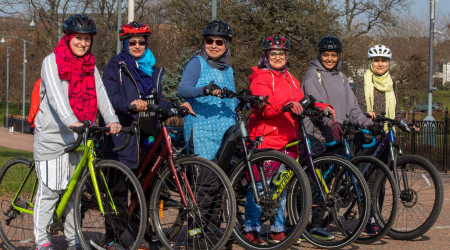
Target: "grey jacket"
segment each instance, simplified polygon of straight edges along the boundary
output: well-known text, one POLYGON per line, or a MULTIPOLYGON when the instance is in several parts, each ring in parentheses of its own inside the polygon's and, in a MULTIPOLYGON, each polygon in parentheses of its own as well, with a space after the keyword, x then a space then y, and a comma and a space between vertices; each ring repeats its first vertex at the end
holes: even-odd
MULTIPOLYGON (((70 128, 71 123, 79 122, 70 106, 68 94, 68 82, 59 78, 55 55, 56 54, 52 53, 44 59, 41 71, 41 78, 40 97, 42 101, 39 106, 40 110, 36 116, 33 151, 35 160, 41 161, 54 159, 64 154, 64 149, 75 142, 77 135, 70 128)), ((119 121, 110 103, 100 75, 97 68, 95 68, 95 79, 98 108, 105 120, 107 124, 119 121)))
MULTIPOLYGON (((347 118, 354 124, 363 126, 364 128, 373 123, 367 118, 366 118, 359 106, 355 96, 350 87, 347 77, 340 71, 341 61, 338 64, 334 69, 330 70, 325 69, 318 59, 311 61, 311 65, 304 78, 302 84, 302 89, 305 95, 311 95, 315 97, 318 102, 320 102, 332 105, 336 114, 336 121, 342 124, 347 118)), ((330 118, 325 117, 322 122, 312 119, 305 119, 306 130, 310 139, 314 138, 316 139, 312 141, 329 142, 334 140, 329 127, 333 122, 330 118)))

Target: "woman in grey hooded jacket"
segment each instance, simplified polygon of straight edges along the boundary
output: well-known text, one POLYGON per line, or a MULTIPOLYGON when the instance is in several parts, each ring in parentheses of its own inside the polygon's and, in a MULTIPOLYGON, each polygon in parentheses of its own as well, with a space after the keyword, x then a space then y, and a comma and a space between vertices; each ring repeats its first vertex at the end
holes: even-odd
MULTIPOLYGON (((324 117, 323 121, 306 118, 305 124, 307 133, 313 153, 317 155, 324 153, 323 143, 335 140, 340 140, 342 134, 341 123, 348 118, 352 123, 366 128, 375 134, 382 130, 378 124, 372 124, 371 120, 367 118, 361 110, 354 94, 351 89, 347 78, 344 73, 340 71, 341 64, 340 53, 343 49, 343 45, 338 38, 331 36, 326 36, 320 40, 317 47, 319 54, 315 60, 311 61, 311 65, 306 74, 303 80, 302 89, 305 95, 311 95, 315 97, 317 102, 326 103, 332 105, 335 111, 335 116, 336 120, 334 123, 331 118, 324 117)), ((329 240, 334 239, 334 236, 325 231, 321 226, 323 217, 326 212, 319 203, 318 208, 312 219, 311 234, 322 239, 329 240)), ((335 154, 340 152, 331 152, 335 154)))

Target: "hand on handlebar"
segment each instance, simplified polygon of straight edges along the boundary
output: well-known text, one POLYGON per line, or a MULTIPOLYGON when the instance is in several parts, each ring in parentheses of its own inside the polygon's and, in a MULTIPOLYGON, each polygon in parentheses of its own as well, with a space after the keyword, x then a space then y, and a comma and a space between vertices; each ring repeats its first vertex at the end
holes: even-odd
POLYGON ((70 129, 73 129, 75 127, 80 127, 84 126, 84 124, 80 122, 75 122, 70 125, 70 129))
POLYGON ((302 106, 299 102, 293 101, 286 101, 282 109, 283 110, 289 110, 295 114, 296 115, 301 115, 303 111, 303 107, 302 106))
POLYGON ((111 134, 115 134, 119 133, 122 127, 119 123, 115 122, 111 123, 109 123, 109 124, 105 126, 110 128, 110 132, 106 132, 107 135, 111 134))
POLYGON ((218 85, 214 84, 215 81, 211 81, 208 85, 203 87, 202 90, 204 95, 206 96, 211 95, 220 97, 220 92, 221 94, 222 90, 218 85))
POLYGON ((195 112, 193 110, 191 106, 188 102, 184 102, 184 103, 179 106, 181 106, 187 108, 189 111, 189 113, 195 116, 195 112))
POLYGON ((376 117, 376 113, 374 112, 368 112, 367 111, 366 116, 369 118, 373 121, 376 117), (368 113, 369 116, 367 116, 368 113))
POLYGON ((134 111, 141 112, 147 110, 147 106, 148 106, 146 102, 142 100, 138 99, 139 100, 135 100, 129 105, 134 105, 137 107, 133 109, 130 109, 134 111))
MULTIPOLYGON (((336 115, 334 109, 333 110, 332 106, 326 106, 324 110, 325 111, 323 111, 326 116, 331 116, 331 119, 334 121, 332 122, 336 122, 336 115)), ((342 133, 342 128, 341 131, 342 133)))

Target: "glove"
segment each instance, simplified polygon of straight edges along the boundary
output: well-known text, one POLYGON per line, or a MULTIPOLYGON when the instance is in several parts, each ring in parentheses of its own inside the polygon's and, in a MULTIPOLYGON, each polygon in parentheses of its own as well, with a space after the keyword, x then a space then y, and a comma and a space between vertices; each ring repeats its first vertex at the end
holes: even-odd
POLYGON ((368 126, 367 125, 367 130, 369 130, 372 134, 372 135, 376 136, 382 133, 383 129, 381 125, 379 124, 373 124, 368 126))
POLYGON ((284 107, 288 108, 296 115, 301 115, 303 111, 303 109, 302 105, 298 102, 293 101, 289 101, 284 104, 284 107))
MULTIPOLYGON (((335 112, 332 106, 328 105, 330 106, 326 106, 323 112, 324 112, 324 114, 328 116, 329 115, 333 116, 332 117, 333 122, 335 122, 332 124, 336 123, 336 117, 335 112)), ((341 131, 342 133, 342 128, 341 131)))
POLYGON ((335 139, 336 140, 340 140, 341 138, 341 136, 343 132, 341 127, 339 123, 337 122, 333 122, 330 126, 330 128, 332 132, 332 134, 335 139))
POLYGON ((214 84, 210 84, 205 86, 202 88, 203 93, 205 96, 212 95, 212 92, 215 90, 221 90, 221 89, 218 85, 214 84))

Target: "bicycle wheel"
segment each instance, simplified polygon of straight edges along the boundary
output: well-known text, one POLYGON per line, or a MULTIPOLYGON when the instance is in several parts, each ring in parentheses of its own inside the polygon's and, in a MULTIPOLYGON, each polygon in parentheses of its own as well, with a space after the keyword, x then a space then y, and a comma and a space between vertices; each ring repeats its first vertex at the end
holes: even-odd
POLYGON ((8 249, 35 249, 34 225, 33 214, 33 209, 35 202, 35 194, 37 190, 38 181, 37 176, 34 170, 34 162, 27 158, 23 157, 17 157, 8 161, 3 167, 0 173, 0 196, 1 202, 0 225, 0 236, 8 249), (20 209, 24 209, 29 212, 20 211, 20 209))
POLYGON ((170 249, 221 249, 227 242, 234 226, 234 215, 236 211, 235 197, 228 179, 224 172, 214 163, 203 158, 190 156, 183 158, 175 159, 174 164, 184 196, 180 196, 176 183, 169 166, 165 168, 157 174, 153 191, 150 202, 150 215, 153 228, 163 245, 170 249), (190 188, 197 203, 196 205, 189 194, 190 188), (186 199, 188 208, 183 205, 182 199, 186 199))
MULTIPOLYGON (((341 248, 355 241, 361 234, 368 220, 370 213, 370 191, 364 178, 357 168, 350 162, 338 157, 332 156, 322 156, 313 160, 314 167, 324 177, 329 193, 324 202, 311 176, 308 172, 312 193, 312 211, 307 228, 304 230, 303 235, 308 242, 318 247, 329 249, 341 248), (311 229, 321 227, 333 235, 335 239, 325 239, 316 237, 311 234, 311 229)), ((292 213, 290 217, 295 221, 299 218, 303 210, 297 208, 294 197, 288 196, 288 204, 292 213)))
POLYGON ((409 155, 403 156, 397 158, 397 168, 400 190, 400 201, 397 219, 393 226, 388 234, 391 238, 402 240, 410 240, 421 236, 429 230, 434 224, 438 218, 442 209, 444 192, 443 188, 443 184, 438 172, 434 166, 427 160, 421 157, 409 155))
POLYGON ((144 236, 147 219, 146 205, 144 195, 141 186, 133 172, 122 163, 110 160, 104 160, 96 163, 94 167, 95 177, 98 187, 98 195, 96 192, 89 172, 81 178, 74 192, 75 198, 75 209, 74 214, 75 218, 80 218, 75 223, 77 234, 83 249, 106 249, 107 244, 112 240, 126 249, 137 250, 141 244, 144 236), (138 202, 137 206, 140 212, 139 231, 132 235, 128 233, 122 233, 126 231, 129 217, 127 210, 128 206, 136 196, 138 202), (102 216, 97 198, 99 197, 105 213, 102 216), (116 210, 111 207, 114 203, 116 210))
POLYGON ((371 194, 371 208, 370 217, 368 222, 360 237, 354 242, 358 243, 369 244, 377 241, 383 238, 389 231, 396 220, 399 201, 399 193, 395 179, 389 168, 380 160, 370 156, 360 156, 349 161, 354 164, 362 173, 366 167, 372 167, 371 171, 369 171, 364 175, 369 187, 371 194))
MULTIPOLYGON (((302 209, 311 207, 311 192, 309 183, 305 172, 293 158, 286 154, 276 151, 266 151, 254 153, 251 158, 253 166, 260 166, 267 167, 279 165, 277 172, 267 179, 270 192, 268 196, 263 195, 261 182, 256 183, 260 191, 260 205, 255 204, 250 183, 246 177, 248 168, 245 162, 241 161, 235 168, 230 178, 236 197, 238 207, 236 225, 233 230, 233 237, 244 249, 286 249, 292 246, 299 238, 303 230, 306 226, 310 213, 310 209, 302 209), (288 223, 291 221, 285 219, 289 216, 286 210, 286 197, 289 193, 298 199, 299 210, 302 211, 294 223, 288 223), (256 234, 268 244, 266 245, 257 245, 245 237, 250 232, 256 234), (275 241, 272 237, 271 234, 276 231, 285 233, 285 239, 275 241), (278 173, 288 173, 282 178, 280 178, 281 183, 276 185, 278 173), (252 199, 250 204, 247 199, 252 199), (259 224, 259 229, 254 227, 259 224), (284 179, 287 176, 291 177, 284 179)), ((255 178, 260 179, 260 173, 255 172, 255 178)))

